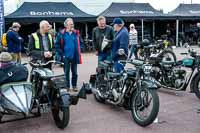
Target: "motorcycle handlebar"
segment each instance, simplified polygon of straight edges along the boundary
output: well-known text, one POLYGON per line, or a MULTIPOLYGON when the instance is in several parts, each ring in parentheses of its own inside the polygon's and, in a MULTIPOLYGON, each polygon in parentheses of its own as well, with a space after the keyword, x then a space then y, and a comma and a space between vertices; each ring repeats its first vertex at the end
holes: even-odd
POLYGON ((140 66, 144 64, 144 61, 138 60, 133 60, 129 61, 125 60, 121 60, 118 62, 123 63, 128 63, 133 65, 140 66))
POLYGON ((36 67, 43 66, 45 66, 51 63, 56 63, 56 61, 52 60, 49 61, 45 63, 35 61, 37 62, 35 63, 34 63, 30 61, 29 64, 36 67))

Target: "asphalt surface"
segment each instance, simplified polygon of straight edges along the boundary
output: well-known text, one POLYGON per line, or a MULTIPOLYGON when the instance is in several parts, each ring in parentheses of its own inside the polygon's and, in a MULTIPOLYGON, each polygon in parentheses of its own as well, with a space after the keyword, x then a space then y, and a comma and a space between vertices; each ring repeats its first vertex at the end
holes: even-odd
MULTIPOLYGON (((58 129, 54 123, 51 113, 44 113, 41 117, 25 120, 6 123, 0 125, 0 133, 132 133, 180 133, 178 132, 187 133, 200 133, 200 114, 197 114, 197 108, 200 108, 200 101, 193 93, 189 93, 189 89, 185 92, 163 91, 159 91, 160 105, 160 110, 158 116, 158 123, 154 123, 149 126, 145 128, 138 126, 132 119, 130 111, 125 110, 121 108, 111 105, 98 103, 94 100, 93 95, 88 95, 87 100, 81 100, 77 106, 71 106, 70 111, 70 122, 67 128, 63 130, 58 129)), ((90 74, 94 73, 97 62, 97 57, 93 54, 83 54, 83 64, 78 66, 79 74, 79 86, 80 88, 83 82, 88 82, 90 74)), ((174 51, 177 54, 178 58, 182 58, 179 53, 187 50, 183 48, 178 48, 174 51)), ((55 68, 56 73, 61 73, 63 72, 61 68, 55 68)))

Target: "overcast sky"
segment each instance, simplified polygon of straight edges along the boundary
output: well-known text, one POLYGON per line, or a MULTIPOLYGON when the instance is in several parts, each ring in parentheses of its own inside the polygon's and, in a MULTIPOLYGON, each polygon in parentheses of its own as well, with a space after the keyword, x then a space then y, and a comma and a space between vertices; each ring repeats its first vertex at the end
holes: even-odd
MULTIPOLYGON (((168 12, 173 10, 174 9, 181 3, 185 3, 190 4, 191 2, 191 0, 91 0, 93 1, 89 0, 7 0, 7 1, 5 5, 5 13, 7 14, 16 10, 16 5, 17 1, 21 1, 36 2, 42 2, 40 1, 47 2, 61 2, 66 1, 64 2, 71 1, 81 9, 86 12, 92 14, 96 15, 98 14, 107 8, 111 3, 112 2, 132 2, 145 3, 149 3, 156 9, 163 9, 165 13, 169 13, 168 12)), ((200 5, 200 0, 192 0, 193 3, 199 3, 200 5)))

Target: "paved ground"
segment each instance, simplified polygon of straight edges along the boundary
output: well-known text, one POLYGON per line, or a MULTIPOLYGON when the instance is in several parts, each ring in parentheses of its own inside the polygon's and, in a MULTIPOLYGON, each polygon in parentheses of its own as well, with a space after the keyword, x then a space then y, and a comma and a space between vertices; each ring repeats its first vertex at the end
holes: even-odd
MULTIPOLYGON (((110 105, 105 105, 97 103, 94 99, 92 95, 89 95, 87 100, 81 100, 77 106, 72 106, 71 109, 70 121, 69 125, 65 130, 61 130, 56 127, 52 118, 51 114, 43 114, 42 117, 32 119, 13 122, 0 125, 0 133, 66 133, 128 133, 133 132, 142 133, 176 133, 180 132, 185 133, 200 133, 200 114, 196 114, 196 108, 200 107, 200 101, 195 95, 190 93, 188 92, 179 92, 175 93, 173 92, 167 93, 159 92, 160 102, 160 111, 158 117, 159 123, 155 123, 145 128, 139 126, 133 122, 130 112, 120 108, 110 105)), ((79 87, 85 81, 87 82, 89 78, 89 75, 95 72, 96 61, 96 57, 91 54, 85 54, 83 59, 85 64, 79 66, 79 87)), ((181 58, 179 53, 186 50, 180 47, 176 52, 179 58, 181 58)), ((60 69, 55 70, 60 73, 63 71, 60 69)))

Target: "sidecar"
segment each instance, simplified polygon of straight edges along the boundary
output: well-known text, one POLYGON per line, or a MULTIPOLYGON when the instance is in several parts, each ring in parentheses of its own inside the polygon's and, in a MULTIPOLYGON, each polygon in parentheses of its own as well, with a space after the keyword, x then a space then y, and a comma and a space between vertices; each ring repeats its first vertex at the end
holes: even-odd
POLYGON ((8 83, 1 86, 0 87, 0 122, 3 122, 2 119, 3 116, 6 115, 18 115, 20 114, 24 116, 24 118, 29 116, 31 112, 33 104, 33 99, 34 95, 33 93, 32 84, 28 82, 14 82, 12 83, 8 83))

